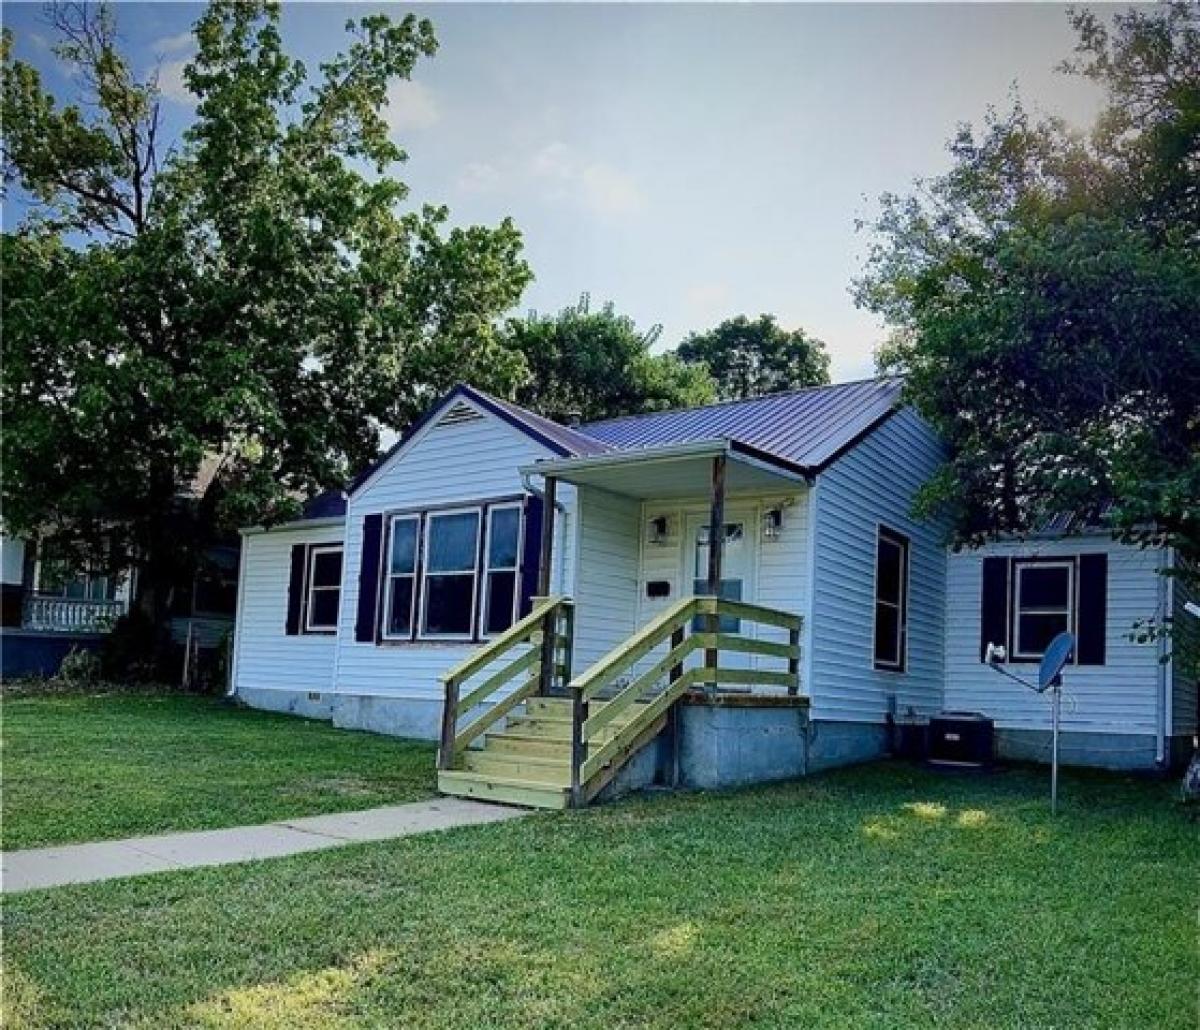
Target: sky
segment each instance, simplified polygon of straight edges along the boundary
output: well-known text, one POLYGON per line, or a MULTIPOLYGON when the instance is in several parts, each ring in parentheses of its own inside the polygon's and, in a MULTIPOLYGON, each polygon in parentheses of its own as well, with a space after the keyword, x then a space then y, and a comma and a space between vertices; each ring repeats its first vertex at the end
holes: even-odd
MULTIPOLYGON (((312 69, 343 46, 345 20, 379 10, 396 15, 412 11, 433 21, 441 47, 391 92, 387 121, 410 157, 397 174, 410 185, 415 203, 445 203, 457 224, 493 224, 510 215, 524 234, 527 258, 536 277, 519 308, 555 311, 589 293, 594 305, 609 301, 643 327, 662 324, 661 350, 732 315, 769 313, 826 341, 835 382, 872 375, 874 350, 886 332, 874 316, 855 307, 850 291, 871 239, 855 222, 872 216, 881 192, 909 190, 913 180, 948 168, 945 143, 960 122, 980 122, 990 105, 1007 106, 1016 88, 1026 106, 1086 127, 1100 106, 1094 85, 1054 71, 1075 43, 1064 8, 1055 4, 551 5, 289 3, 283 9, 284 44, 312 69)), ((181 71, 193 47, 189 30, 200 10, 196 4, 124 3, 117 6, 119 30, 137 71, 160 67, 170 134, 182 132, 191 110, 181 71)), ((56 69, 39 3, 4 3, 3 20, 14 32, 17 56, 42 68, 49 88, 70 96, 71 82, 56 69)), ((20 217, 20 203, 6 204, 5 227, 20 217)))

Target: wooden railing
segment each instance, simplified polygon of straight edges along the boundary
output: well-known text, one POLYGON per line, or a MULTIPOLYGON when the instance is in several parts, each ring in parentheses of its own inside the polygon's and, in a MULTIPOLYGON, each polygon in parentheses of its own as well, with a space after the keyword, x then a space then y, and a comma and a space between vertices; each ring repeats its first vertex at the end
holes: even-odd
POLYGON ((24 628, 43 631, 100 633, 109 631, 113 625, 127 610, 127 602, 123 600, 99 600, 55 597, 32 595, 27 600, 23 620, 24 628))
POLYGON ((546 693, 565 684, 570 675, 570 660, 574 610, 572 601, 559 597, 537 598, 530 613, 441 677, 444 689, 444 703, 438 762, 439 769, 454 769, 468 746, 519 704, 538 693, 546 693), (518 685, 499 700, 492 703, 460 729, 458 720, 518 681, 518 685), (480 682, 468 685, 476 676, 484 676, 480 682))
POLYGON ((699 685, 710 689, 727 684, 780 687, 790 694, 798 693, 801 617, 766 607, 708 597, 693 597, 678 602, 569 683, 572 706, 571 772, 572 805, 584 805, 657 730, 658 721, 690 689, 699 685), (787 643, 765 640, 719 631, 720 619, 729 618, 781 628, 787 632, 787 643), (720 651, 784 660, 785 670, 720 667, 720 651), (630 674, 634 677, 592 714, 592 703, 598 694, 630 674), (636 671, 636 665, 668 641, 669 650, 644 671, 636 671), (632 717, 602 739, 623 712, 633 712, 632 717), (704 664, 685 669, 689 657, 702 651, 704 664), (637 704, 665 681, 664 687, 644 704, 637 704), (692 629, 698 621, 704 627, 701 633, 692 629))

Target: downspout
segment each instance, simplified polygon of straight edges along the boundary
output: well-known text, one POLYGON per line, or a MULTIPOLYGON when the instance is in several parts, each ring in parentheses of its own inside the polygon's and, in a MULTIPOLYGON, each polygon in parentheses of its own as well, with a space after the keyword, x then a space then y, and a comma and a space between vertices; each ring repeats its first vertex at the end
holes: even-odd
MULTIPOLYGON (((568 510, 564 502, 556 496, 554 508, 562 517, 562 522, 557 535, 562 542, 560 547, 566 547, 568 510)), ((520 475, 523 489, 541 499, 544 506, 545 498, 545 491, 533 485, 530 472, 521 471, 520 475)), ((552 568, 552 575, 557 575, 557 593, 566 593, 565 573, 566 565, 566 556, 565 551, 561 551, 562 556, 559 562, 557 571, 552 568)), ((551 593, 556 592, 552 586, 551 593)))
MULTIPOLYGON (((1170 731, 1171 688, 1173 680, 1172 649, 1166 636, 1159 635, 1159 669, 1156 753, 1155 762, 1157 770, 1165 772, 1169 764, 1169 756, 1167 752, 1167 741, 1170 731)), ((1160 594, 1163 598, 1162 610, 1164 614, 1164 620, 1173 620, 1175 587, 1173 572, 1174 566, 1174 550, 1167 549, 1164 566, 1160 570, 1160 594)))

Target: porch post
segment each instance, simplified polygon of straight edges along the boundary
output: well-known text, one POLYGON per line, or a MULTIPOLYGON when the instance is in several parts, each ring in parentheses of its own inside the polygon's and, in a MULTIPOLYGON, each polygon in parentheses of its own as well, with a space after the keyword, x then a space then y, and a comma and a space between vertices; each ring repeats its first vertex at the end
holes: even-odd
POLYGON ((545 597, 549 596, 551 580, 551 568, 555 513, 557 478, 547 475, 544 479, 544 490, 537 589, 538 596, 545 597))
MULTIPOLYGON (((718 454, 712 461, 707 586, 708 596, 719 597, 722 575, 724 540, 724 514, 726 459, 725 454, 718 454)), ((715 671, 718 664, 718 649, 708 647, 705 651, 705 667, 715 671)), ((719 616, 714 614, 706 617, 705 626, 707 634, 717 635, 719 628, 719 616)), ((717 683, 707 685, 710 691, 716 690, 717 683)))
MULTIPOLYGON (((544 479, 544 489, 537 591, 539 597, 546 598, 550 594, 557 479, 547 475, 544 479)), ((547 611, 542 623, 542 637, 539 694, 545 696, 550 694, 555 681, 555 665, 557 654, 558 612, 555 607, 547 611)))

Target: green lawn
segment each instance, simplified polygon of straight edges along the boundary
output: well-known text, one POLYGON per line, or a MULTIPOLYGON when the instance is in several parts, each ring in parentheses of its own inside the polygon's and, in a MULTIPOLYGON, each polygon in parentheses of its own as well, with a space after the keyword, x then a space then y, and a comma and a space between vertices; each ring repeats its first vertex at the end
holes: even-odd
POLYGON ((900 766, 878 765, 732 795, 651 797, 590 809, 261 863, 14 896, 4 906, 9 1024, 261 1027, 861 1027, 1082 1027, 1195 1029, 1197 1012, 1196 890, 1200 872, 1197 825, 1174 801, 1173 787, 1104 776, 1065 775, 1063 815, 1048 817, 1044 772, 1013 771, 984 778, 942 777, 900 766))
POLYGON ((109 694, 5 698, 3 705, 3 848, 8 849, 181 830, 222 827, 413 800, 434 794, 434 748, 426 744, 337 730, 327 724, 238 708, 221 700, 194 696, 109 694))

